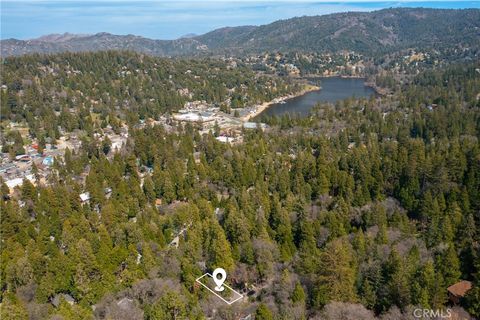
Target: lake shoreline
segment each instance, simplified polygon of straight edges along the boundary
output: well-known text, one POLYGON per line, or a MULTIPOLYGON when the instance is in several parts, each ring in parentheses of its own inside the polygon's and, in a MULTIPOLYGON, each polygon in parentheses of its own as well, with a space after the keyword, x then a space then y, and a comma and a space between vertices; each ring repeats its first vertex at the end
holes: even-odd
POLYGON ((262 103, 262 104, 256 106, 256 109, 247 115, 244 116, 240 118, 242 122, 247 122, 251 120, 259 115, 264 111, 273 105, 277 104, 290 99, 298 97, 310 92, 314 91, 321 90, 321 87, 314 85, 309 84, 303 89, 296 93, 287 95, 286 96, 278 97, 270 101, 262 103))
POLYGON ((364 76, 350 75, 307 75, 303 76, 304 79, 313 78, 338 78, 351 79, 349 78, 356 79, 364 79, 368 78, 364 76))
POLYGON ((388 89, 383 88, 378 86, 373 82, 367 82, 366 80, 365 85, 373 89, 376 93, 377 94, 381 96, 385 96, 389 94, 389 93, 388 89))
POLYGON ((383 88, 376 85, 374 81, 367 81, 367 77, 363 76, 351 75, 320 75, 322 76, 316 75, 308 75, 303 78, 309 79, 308 78, 316 79, 329 78, 355 79, 364 79, 364 85, 373 89, 378 95, 383 96, 388 95, 389 92, 388 89, 383 88))
POLYGON ((264 103, 254 110, 255 112, 247 115, 243 120, 249 120, 253 118, 257 122, 262 115, 273 116, 280 116, 286 113, 297 114, 307 117, 312 107, 318 103, 336 103, 337 101, 347 99, 354 96, 357 98, 362 97, 368 98, 372 96, 378 96, 377 90, 373 87, 366 84, 366 77, 343 77, 337 76, 335 77, 329 77, 305 78, 313 87, 316 79, 324 81, 317 82, 318 86, 297 92, 295 95, 290 95, 281 99, 284 103, 279 103, 279 98, 268 103, 264 103), (321 90, 314 89, 321 85, 321 90))

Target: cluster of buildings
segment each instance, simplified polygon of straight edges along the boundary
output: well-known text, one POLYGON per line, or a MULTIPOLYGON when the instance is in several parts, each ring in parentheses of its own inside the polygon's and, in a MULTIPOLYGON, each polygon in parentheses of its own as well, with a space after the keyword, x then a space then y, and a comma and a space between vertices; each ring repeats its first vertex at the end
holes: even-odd
MULTIPOLYGON (((161 116, 157 120, 150 118, 141 121, 134 127, 140 129, 149 126, 163 126, 167 132, 172 132, 176 130, 176 125, 189 123, 195 127, 200 134, 207 134, 212 131, 215 135, 218 142, 234 144, 243 142, 243 131, 248 130, 259 129, 264 130, 269 127, 263 123, 250 122, 249 120, 263 110, 264 105, 258 105, 235 109, 235 112, 227 113, 222 111, 220 107, 214 104, 211 104, 204 101, 190 101, 185 103, 183 107, 175 113, 161 116)), ((276 98, 271 103, 281 103, 284 98, 276 98)))
MULTIPOLYGON (((260 123, 248 122, 248 119, 257 113, 259 106, 255 106, 238 109, 235 115, 221 111, 218 106, 202 101, 185 102, 184 107, 173 115, 166 115, 157 120, 150 119, 146 121, 141 121, 137 127, 140 128, 146 125, 161 125, 168 129, 174 129, 173 124, 191 123, 198 129, 200 134, 213 133, 219 142, 233 144, 243 142, 243 130, 266 129, 267 125, 260 123)), ((24 178, 34 183, 46 183, 55 161, 63 158, 67 148, 75 152, 79 150, 82 144, 82 137, 85 133, 79 130, 75 130, 71 132, 61 132, 62 136, 53 144, 47 143, 44 149, 39 153, 38 141, 30 136, 24 134, 24 140, 33 141, 24 147, 25 153, 13 157, 8 153, 0 153, 0 175, 12 193, 16 187, 23 185, 24 178)), ((101 142, 108 138, 111 143, 109 156, 111 156, 122 148, 126 143, 129 135, 127 126, 122 127, 118 130, 113 130, 109 125, 99 133, 94 133, 95 138, 101 142)), ((82 202, 88 202, 89 194, 81 194, 82 202)))
POLYGON ((252 66, 256 70, 261 71, 294 77, 298 77, 303 75, 328 76, 363 76, 365 69, 364 57, 356 52, 350 51, 341 51, 334 54, 330 53, 312 53, 300 52, 284 54, 279 52, 275 53, 266 53, 258 55, 252 55, 244 58, 243 62, 248 65, 252 66))
MULTIPOLYGON (((24 147, 25 153, 13 157, 8 153, 0 152, 0 176, 12 193, 15 188, 23 184, 24 179, 28 179, 33 183, 46 183, 56 159, 62 159, 67 148, 72 151, 78 151, 82 144, 81 139, 82 132, 78 130, 70 133, 65 133, 53 144, 47 143, 40 153, 37 141, 28 135, 27 140, 32 142, 24 147)), ((125 126, 120 129, 120 133, 115 133, 109 126, 103 130, 102 136, 96 133, 95 136, 101 141, 107 137, 111 142, 111 154, 117 152, 126 143, 128 136, 128 130, 125 126)))
POLYGON ((49 173, 54 162, 55 157, 63 153, 54 146, 48 144, 41 155, 38 151, 38 145, 35 143, 25 147, 25 154, 18 155, 12 159, 8 153, 0 153, 0 175, 5 183, 12 192, 15 187, 22 185, 24 179, 27 179, 34 183, 38 177, 41 181, 45 181, 49 173), (35 173, 34 166, 37 168, 35 173))
MULTIPOLYGON (((264 124, 245 121, 252 115, 256 113, 258 107, 254 106, 240 109, 237 116, 223 112, 219 107, 209 104, 204 101, 186 102, 183 109, 172 115, 169 120, 179 123, 190 123, 195 124, 198 128, 201 135, 210 132, 214 132, 218 141, 225 143, 238 143, 243 141, 242 136, 243 129, 254 129, 261 128, 263 131, 268 126, 264 124)), ((160 122, 167 123, 167 119, 161 119, 160 122)))

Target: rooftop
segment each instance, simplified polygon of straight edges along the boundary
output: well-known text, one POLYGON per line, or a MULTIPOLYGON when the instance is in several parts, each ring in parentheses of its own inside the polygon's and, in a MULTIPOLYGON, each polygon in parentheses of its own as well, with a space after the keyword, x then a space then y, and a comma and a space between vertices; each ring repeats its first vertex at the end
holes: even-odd
POLYGON ((454 284, 447 288, 448 292, 458 297, 462 297, 471 289, 472 285, 473 284, 469 281, 463 280, 459 282, 455 284, 454 284))

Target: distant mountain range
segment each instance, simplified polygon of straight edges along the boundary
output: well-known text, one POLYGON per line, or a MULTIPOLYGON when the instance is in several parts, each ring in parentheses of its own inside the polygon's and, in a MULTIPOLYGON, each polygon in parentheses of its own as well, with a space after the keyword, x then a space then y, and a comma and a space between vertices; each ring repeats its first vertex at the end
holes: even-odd
POLYGON ((290 51, 294 50, 328 52, 326 51, 352 50, 366 54, 382 53, 411 47, 416 48, 448 46, 461 44, 467 46, 480 46, 480 9, 465 9, 461 10, 410 8, 396 8, 365 13, 361 12, 338 13, 320 16, 308 16, 276 21, 270 24, 259 26, 226 27, 201 35, 188 35, 175 40, 155 40, 133 35, 115 35, 107 33, 100 33, 92 35, 62 34, 49 35, 30 40, 7 39, 0 41, 1 56, 20 55, 30 53, 51 53, 69 51, 130 50, 158 56, 169 56, 230 53, 235 54, 247 52, 279 51, 290 51))

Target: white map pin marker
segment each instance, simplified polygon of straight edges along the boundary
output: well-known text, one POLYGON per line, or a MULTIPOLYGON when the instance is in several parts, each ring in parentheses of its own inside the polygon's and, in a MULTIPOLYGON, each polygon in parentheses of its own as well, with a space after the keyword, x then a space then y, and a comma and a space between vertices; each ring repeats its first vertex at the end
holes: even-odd
POLYGON ((217 286, 214 289, 219 292, 224 290, 223 284, 226 279, 226 271, 222 268, 216 268, 213 273, 213 279, 217 286), (220 278, 217 277, 220 276, 220 278))

